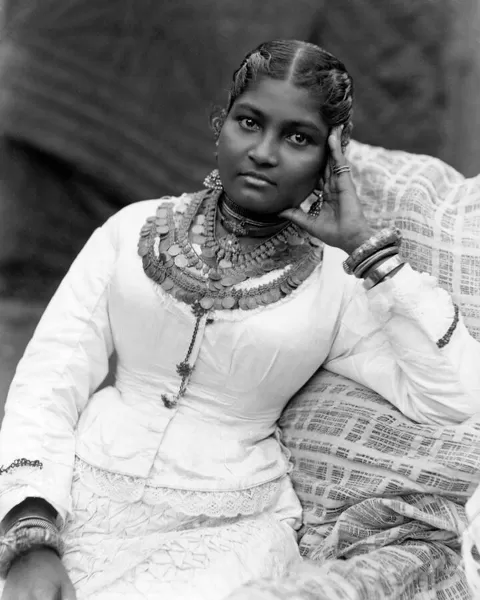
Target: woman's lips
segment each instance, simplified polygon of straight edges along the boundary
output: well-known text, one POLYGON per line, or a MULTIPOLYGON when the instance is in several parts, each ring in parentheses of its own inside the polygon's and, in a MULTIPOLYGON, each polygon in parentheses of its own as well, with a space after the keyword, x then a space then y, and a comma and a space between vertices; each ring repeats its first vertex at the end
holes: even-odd
POLYGON ((257 187, 268 187, 274 185, 272 181, 268 179, 263 177, 263 176, 252 173, 246 173, 241 176, 247 184, 257 187))

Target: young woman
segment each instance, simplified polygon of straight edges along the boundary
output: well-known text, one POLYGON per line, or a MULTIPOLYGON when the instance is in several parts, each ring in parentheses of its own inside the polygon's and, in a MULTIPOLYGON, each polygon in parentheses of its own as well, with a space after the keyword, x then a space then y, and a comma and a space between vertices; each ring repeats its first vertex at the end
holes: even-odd
POLYGON ((0 565, 6 578, 2 600, 143 599, 223 599, 249 579, 282 575, 300 560, 295 533, 301 522, 301 508, 289 480, 290 463, 276 424, 285 404, 321 365, 373 388, 413 419, 433 423, 461 422, 480 408, 479 346, 469 335, 450 297, 430 277, 416 273, 399 258, 400 232, 391 229, 374 234, 364 218, 343 154, 351 130, 352 82, 342 63, 320 48, 298 41, 267 42, 249 54, 235 73, 226 109, 213 119, 217 140, 217 172, 207 178, 207 191, 138 203, 124 209, 93 234, 54 296, 18 368, 8 399, 1 435, 0 517, 4 533, 0 565), (114 351, 118 358, 114 385, 99 390, 114 351))

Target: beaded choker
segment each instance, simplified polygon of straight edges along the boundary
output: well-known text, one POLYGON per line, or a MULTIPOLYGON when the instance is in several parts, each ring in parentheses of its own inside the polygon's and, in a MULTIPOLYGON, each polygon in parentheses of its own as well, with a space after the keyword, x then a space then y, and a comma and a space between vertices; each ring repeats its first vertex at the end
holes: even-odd
POLYGON ((225 230, 232 234, 251 238, 270 236, 278 232, 287 226, 285 222, 277 219, 274 221, 257 221, 250 218, 241 216, 232 209, 229 205, 225 197, 219 202, 218 209, 220 220, 225 230))
POLYGON ((221 204, 229 214, 234 215, 238 219, 259 227, 264 226, 279 225, 279 219, 275 215, 254 213, 238 205, 224 192, 221 196, 221 204))

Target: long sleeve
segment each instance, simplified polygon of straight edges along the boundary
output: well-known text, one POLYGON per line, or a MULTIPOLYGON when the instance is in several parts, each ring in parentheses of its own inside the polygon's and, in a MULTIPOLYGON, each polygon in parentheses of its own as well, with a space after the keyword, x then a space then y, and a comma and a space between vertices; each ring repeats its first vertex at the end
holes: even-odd
POLYGON ((362 282, 349 276, 337 335, 324 367, 331 371, 345 376, 374 390, 400 409, 407 416, 418 422, 441 424, 462 422, 480 410, 480 343, 471 337, 460 317, 447 344, 440 348, 436 343, 448 332, 454 321, 455 307, 449 294, 437 286, 435 278, 414 271, 408 264, 394 276, 366 292, 362 282))
POLYGON ((7 398, 5 415, 0 434, 0 521, 11 508, 30 496, 42 497, 55 507, 62 523, 70 509, 70 493, 75 451, 75 429, 78 419, 90 396, 102 382, 108 373, 108 361, 113 347, 109 321, 107 301, 108 288, 116 256, 113 238, 112 221, 95 231, 74 262, 47 308, 19 364, 7 398), (33 466, 14 466, 19 458, 33 462, 33 466))

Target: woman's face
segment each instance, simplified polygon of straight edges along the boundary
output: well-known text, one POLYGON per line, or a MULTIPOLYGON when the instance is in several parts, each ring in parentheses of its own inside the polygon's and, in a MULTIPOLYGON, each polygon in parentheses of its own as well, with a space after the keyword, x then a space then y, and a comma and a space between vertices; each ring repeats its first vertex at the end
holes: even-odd
POLYGON ((318 113, 317 106, 306 90, 295 86, 288 82, 262 77, 252 84, 234 103, 224 123, 218 141, 218 168, 226 194, 237 204, 253 212, 275 214, 287 208, 300 205, 318 185, 325 164, 328 130, 318 113))

